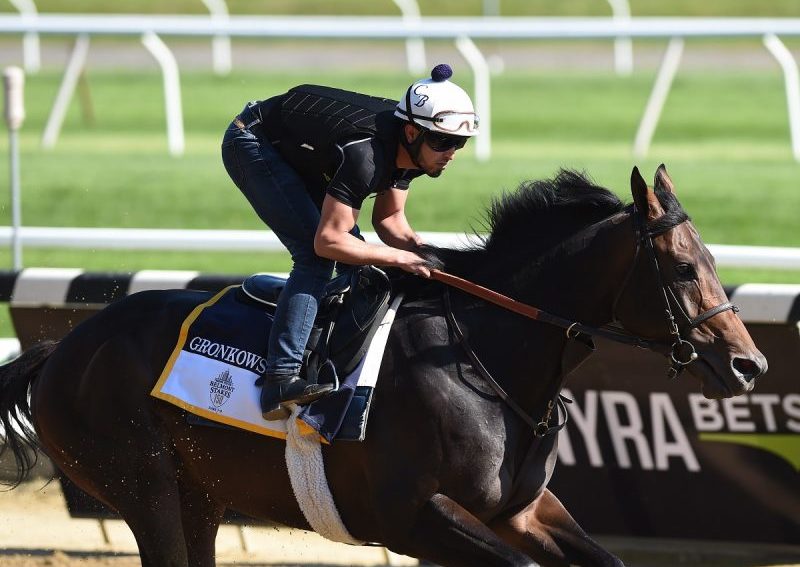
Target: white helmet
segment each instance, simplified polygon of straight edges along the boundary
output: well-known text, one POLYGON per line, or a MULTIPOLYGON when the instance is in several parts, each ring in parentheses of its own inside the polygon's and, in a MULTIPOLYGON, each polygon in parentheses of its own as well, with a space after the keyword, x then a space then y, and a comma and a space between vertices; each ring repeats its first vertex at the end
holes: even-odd
POLYGON ((408 89, 397 105, 394 115, 425 129, 448 135, 470 137, 478 133, 479 120, 469 96, 463 89, 448 80, 453 74, 452 68, 446 64, 439 64, 433 68, 430 79, 425 79, 414 82, 408 89))

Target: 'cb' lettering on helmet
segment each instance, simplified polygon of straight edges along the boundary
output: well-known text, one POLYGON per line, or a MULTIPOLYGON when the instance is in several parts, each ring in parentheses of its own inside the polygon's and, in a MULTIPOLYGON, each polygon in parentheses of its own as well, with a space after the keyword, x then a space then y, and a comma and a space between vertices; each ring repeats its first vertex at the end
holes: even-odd
POLYGON ((427 95, 419 92, 421 88, 426 90, 428 85, 422 84, 418 84, 413 90, 414 94, 419 97, 418 101, 412 104, 417 107, 421 107, 431 98, 427 95))

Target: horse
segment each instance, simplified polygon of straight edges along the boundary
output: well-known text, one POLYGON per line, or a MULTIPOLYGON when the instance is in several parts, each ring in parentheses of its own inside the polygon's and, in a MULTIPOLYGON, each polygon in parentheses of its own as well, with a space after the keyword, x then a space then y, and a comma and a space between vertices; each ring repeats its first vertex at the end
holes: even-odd
MULTIPOLYGON (((557 432, 565 416, 557 397, 569 365, 563 355, 595 332, 618 336, 664 354, 677 375, 684 369, 699 380, 705 397, 724 398, 749 392, 768 366, 723 292, 712 257, 677 199, 673 183, 662 164, 649 188, 636 167, 631 174, 632 205, 577 171, 561 170, 553 179, 523 182, 517 190, 494 198, 486 214, 488 234, 460 249, 428 247, 423 251, 432 266, 494 291, 520 304, 547 309, 554 321, 536 321, 437 282, 411 277, 390 334, 376 386, 365 440, 360 443, 334 443, 322 447, 326 477, 343 523, 354 538, 444 566, 620 566, 624 563, 589 537, 547 486, 556 460, 557 432), (553 322, 572 321, 566 330, 553 322)), ((3 450, 10 448, 17 460, 18 484, 31 467, 28 449, 37 443, 64 474, 86 492, 116 511, 134 532, 143 566, 207 567, 214 565, 215 535, 226 510, 303 529, 310 529, 292 492, 285 462, 283 441, 246 432, 190 425, 184 411, 149 394, 175 343, 180 324, 193 308, 210 298, 204 291, 170 290, 133 293, 80 324, 58 343, 40 343, 0 369, 0 417, 4 426, 3 450)))

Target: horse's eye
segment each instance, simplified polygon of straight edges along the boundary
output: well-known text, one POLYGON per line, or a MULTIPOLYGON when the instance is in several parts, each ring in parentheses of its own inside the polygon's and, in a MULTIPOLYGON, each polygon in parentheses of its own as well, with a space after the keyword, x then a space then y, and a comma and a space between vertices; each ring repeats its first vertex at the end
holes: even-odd
POLYGON ((679 279, 692 279, 696 278, 695 268, 689 263, 680 263, 675 266, 675 272, 679 279))

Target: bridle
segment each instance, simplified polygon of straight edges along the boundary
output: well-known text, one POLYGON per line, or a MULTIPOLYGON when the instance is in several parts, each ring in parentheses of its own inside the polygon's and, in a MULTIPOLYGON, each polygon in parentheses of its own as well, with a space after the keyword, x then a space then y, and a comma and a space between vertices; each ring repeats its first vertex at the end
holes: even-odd
MULTIPOLYGON (((613 304, 614 315, 620 298, 638 263, 639 256, 644 249, 652 269, 663 306, 671 342, 658 341, 644 338, 628 332, 617 325, 591 326, 547 312, 538 308, 518 301, 492 290, 456 276, 437 270, 431 270, 431 278, 531 319, 564 328, 567 339, 576 339, 580 335, 601 337, 620 343, 660 352, 669 356, 670 364, 666 374, 669 379, 674 379, 690 364, 700 358, 692 344, 684 338, 685 334, 711 318, 728 310, 738 313, 738 308, 730 302, 721 303, 691 318, 686 312, 670 286, 665 283, 661 274, 653 239, 673 229, 687 221, 685 217, 674 224, 655 230, 648 229, 645 217, 634 206, 630 213, 633 220, 636 237, 636 248, 631 265, 613 304), (679 326, 673 311, 672 305, 682 320, 679 326)), ((540 437, 561 430, 567 421, 554 426, 549 426, 550 417, 556 404, 564 409, 562 398, 558 392, 549 402, 544 416, 537 422, 526 413, 504 390, 485 368, 469 345, 454 316, 447 287, 444 294, 445 315, 473 366, 503 400, 527 423, 533 428, 536 436, 540 437)))
MULTIPOLYGON (((738 307, 730 302, 723 302, 699 314, 693 318, 688 315, 670 286, 664 282, 660 269, 653 239, 658 236, 667 232, 686 222, 687 218, 674 225, 665 227, 656 231, 648 229, 643 215, 634 207, 632 214, 637 237, 637 247, 627 280, 635 268, 640 250, 645 249, 656 283, 663 306, 672 343, 669 348, 670 365, 667 371, 668 379, 674 379, 690 364, 699 358, 693 344, 684 338, 684 334, 697 327, 714 316, 729 310, 735 313, 739 311, 738 307), (683 321, 679 325, 673 313, 672 304, 683 321)), ((656 343, 646 347, 657 351, 656 343)), ((616 315, 616 307, 619 297, 614 301, 614 312, 616 315)), ((620 295, 625 286, 620 289, 620 295)))

